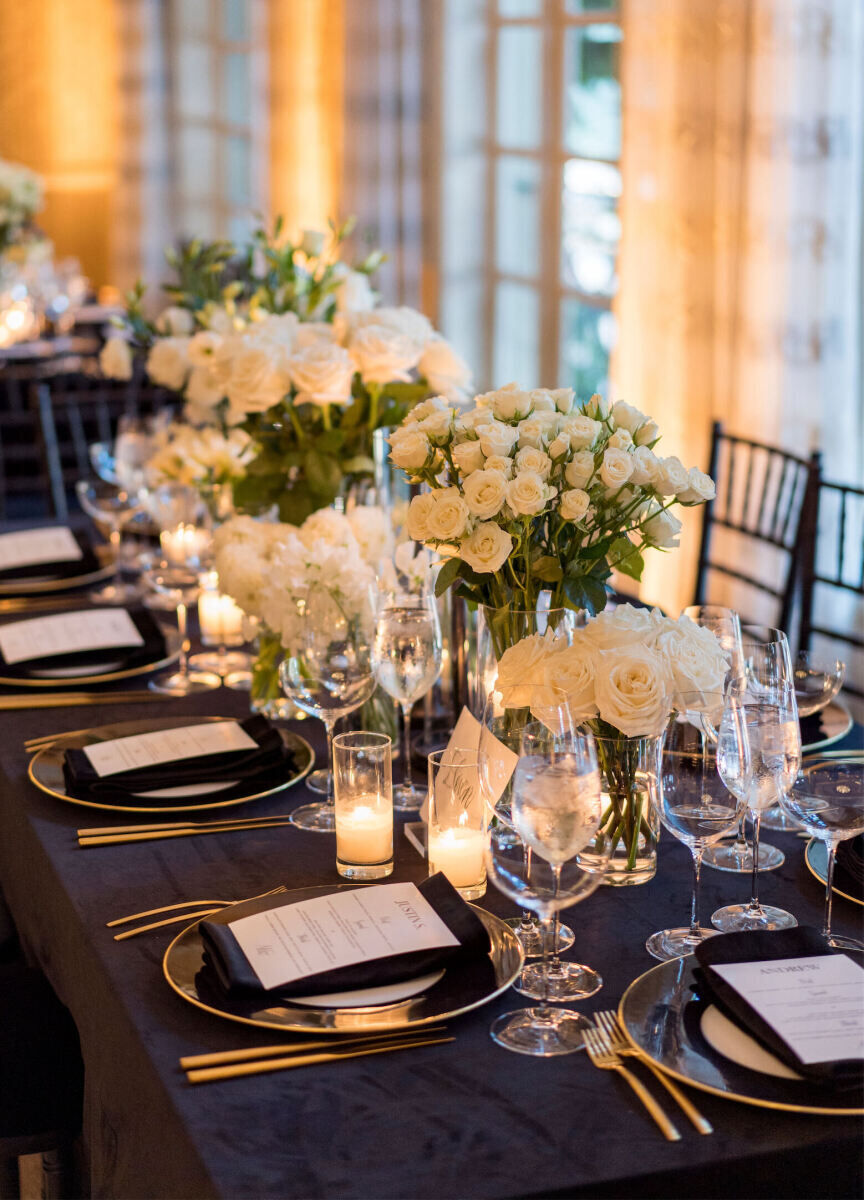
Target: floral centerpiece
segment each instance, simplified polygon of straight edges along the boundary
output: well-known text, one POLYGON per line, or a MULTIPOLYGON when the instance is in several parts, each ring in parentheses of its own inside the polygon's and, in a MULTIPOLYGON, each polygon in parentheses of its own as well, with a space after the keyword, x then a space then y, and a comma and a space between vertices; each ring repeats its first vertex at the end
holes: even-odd
POLYGON ((43 206, 44 186, 41 177, 24 166, 0 159, 0 255, 11 250, 13 257, 27 257, 29 246, 34 243, 39 246, 48 245, 48 254, 50 257, 50 244, 33 228, 33 219, 43 206))
POLYGON ((246 467, 255 455, 254 443, 246 432, 238 428, 223 430, 214 425, 196 426, 185 423, 173 423, 155 434, 156 448, 148 460, 146 470, 148 480, 152 485, 174 482, 195 488, 206 501, 212 518, 218 521, 232 514, 233 508, 233 485, 243 477, 246 467))
MULTIPOLYGON (((722 692, 730 660, 713 633, 683 615, 675 621, 654 610, 624 605, 596 616, 567 638, 531 635, 506 650, 499 661, 496 689, 504 709, 524 708, 532 686, 548 683, 565 692, 574 721, 584 724, 595 735, 606 803, 597 838, 611 840, 611 862, 606 882, 625 884, 645 882, 654 875, 660 824, 657 792, 663 735, 672 713, 682 709, 681 694, 722 692)), ((687 712, 699 711, 704 707, 688 698, 687 712)))
POLYGON ((422 314, 410 308, 378 307, 368 278, 383 259, 379 251, 350 267, 338 257, 348 226, 333 230, 329 247, 322 234, 307 231, 299 243, 279 244, 280 225, 271 237, 259 229, 246 255, 224 243, 193 244, 169 258, 178 279, 168 289, 173 303, 152 324, 143 316, 143 288, 130 295, 126 339, 105 345, 101 363, 106 374, 132 376, 132 344, 146 354, 145 369, 152 382, 183 395, 187 421, 241 429, 250 436, 255 451, 234 483, 235 504, 249 514, 276 510, 281 520, 299 524, 312 512, 333 502, 350 482, 373 472, 372 435, 377 428, 399 424, 413 405, 431 392, 445 392, 456 400, 469 381, 468 368, 422 314))

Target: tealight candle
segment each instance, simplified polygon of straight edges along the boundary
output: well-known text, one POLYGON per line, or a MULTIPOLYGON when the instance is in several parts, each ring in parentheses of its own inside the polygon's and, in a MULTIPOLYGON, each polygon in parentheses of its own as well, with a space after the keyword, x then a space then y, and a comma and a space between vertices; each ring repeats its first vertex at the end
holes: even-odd
POLYGON ((210 538, 208 531, 189 524, 183 523, 172 529, 164 530, 160 533, 160 544, 166 560, 170 565, 177 566, 194 565, 200 561, 209 544, 210 538))
POLYGON ((485 881, 484 849, 485 845, 485 836, 482 830, 457 826, 445 829, 429 827, 428 853, 430 873, 442 872, 456 889, 473 889, 485 881))
POLYGON ((340 862, 362 865, 378 864, 393 858, 393 823, 392 808, 379 796, 372 796, 361 793, 355 797, 353 805, 346 803, 338 805, 335 818, 337 858, 340 862))
POLYGON ((216 590, 202 590, 198 603, 199 625, 204 644, 241 645, 244 640, 243 628, 244 614, 231 597, 216 590))
POLYGON ((429 773, 428 861, 430 874, 443 873, 465 900, 476 900, 486 893, 485 851, 486 837, 484 804, 480 789, 479 760, 476 752, 449 748, 428 755, 429 773))
POLYGON ((391 740, 386 735, 364 732, 340 734, 333 740, 333 769, 335 802, 336 862, 338 874, 353 879, 378 879, 390 875, 393 869, 393 814, 391 740))

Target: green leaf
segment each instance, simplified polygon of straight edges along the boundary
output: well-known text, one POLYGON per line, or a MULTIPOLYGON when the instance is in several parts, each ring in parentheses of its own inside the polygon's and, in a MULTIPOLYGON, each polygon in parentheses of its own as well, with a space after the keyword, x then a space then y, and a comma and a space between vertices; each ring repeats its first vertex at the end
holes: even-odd
POLYGON ((331 429, 323 432, 315 436, 313 443, 315 449, 322 454, 331 455, 336 455, 343 445, 345 438, 344 433, 338 429, 331 429))
POLYGON ((623 535, 616 539, 610 547, 609 556, 614 564, 615 569, 637 581, 641 581, 641 577, 644 566, 644 561, 640 551, 623 535))
POLYGON ((579 576, 565 578, 563 588, 567 606, 576 610, 585 609, 593 616, 605 607, 607 598, 606 594, 605 581, 594 574, 586 574, 579 576))
POLYGON ((337 460, 314 449, 309 447, 304 454, 303 465, 308 487, 315 497, 325 503, 331 502, 339 492, 342 481, 342 470, 337 460))
POLYGON ((355 455, 342 461, 342 469, 345 474, 370 474, 374 473, 375 467, 374 461, 369 457, 365 455, 355 455))
POLYGON ((563 577, 563 571, 557 558, 553 556, 541 556, 531 564, 532 573, 538 578, 545 582, 554 583, 559 582, 563 577))
POLYGON ((278 509, 280 520, 297 526, 301 525, 306 518, 319 507, 313 500, 309 493, 304 488, 294 488, 288 491, 283 492, 278 501, 278 509))
POLYGON ((435 592, 436 596, 441 596, 449 587, 455 583, 456 579, 460 576, 460 572, 463 565, 462 560, 456 557, 453 557, 446 560, 441 567, 438 574, 435 587, 435 592))

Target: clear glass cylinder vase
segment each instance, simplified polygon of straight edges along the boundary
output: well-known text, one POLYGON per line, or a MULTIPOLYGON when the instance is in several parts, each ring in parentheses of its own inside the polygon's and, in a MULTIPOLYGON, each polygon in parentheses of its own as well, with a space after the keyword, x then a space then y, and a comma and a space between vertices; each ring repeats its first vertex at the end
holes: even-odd
POLYGON ((285 656, 285 650, 278 635, 260 628, 255 640, 255 651, 250 688, 250 708, 253 713, 261 713, 274 720, 302 719, 305 715, 298 710, 292 701, 285 696, 279 678, 279 666, 285 656))
POLYGON ((468 667, 468 693, 470 710, 480 719, 486 700, 494 686, 498 671, 498 663, 505 651, 526 637, 537 633, 544 634, 549 631, 568 639, 574 630, 584 623, 586 614, 569 609, 544 607, 541 601, 536 609, 478 607, 476 622, 476 638, 471 646, 468 667))
POLYGON ((612 886, 633 886, 648 882, 656 873, 660 823, 659 789, 663 735, 636 737, 595 735, 604 805, 600 831, 597 836, 598 845, 608 839, 613 844, 604 884, 612 886))

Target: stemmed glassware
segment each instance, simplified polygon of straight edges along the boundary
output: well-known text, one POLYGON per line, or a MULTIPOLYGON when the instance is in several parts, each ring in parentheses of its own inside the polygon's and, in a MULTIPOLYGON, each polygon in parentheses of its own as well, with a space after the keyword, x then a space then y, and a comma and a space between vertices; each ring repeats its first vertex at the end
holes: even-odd
POLYGON ((823 934, 829 946, 845 950, 864 951, 864 941, 831 933, 834 865, 838 843, 864 832, 864 773, 860 757, 854 759, 817 761, 800 772, 789 790, 781 798, 781 804, 807 832, 825 843, 827 852, 826 895, 823 934))
POLYGON ((376 686, 372 655, 374 620, 370 597, 358 598, 349 606, 322 587, 313 587, 299 604, 293 645, 280 665, 279 676, 284 693, 303 711, 324 721, 327 738, 327 775, 325 800, 296 808, 291 815, 292 823, 303 829, 319 832, 333 832, 335 827, 332 763, 332 742, 335 725, 338 720, 359 708, 372 697, 376 686))
POLYGON ((200 589, 199 574, 194 569, 164 565, 152 568, 144 573, 144 580, 154 591, 172 601, 175 607, 180 641, 180 652, 177 670, 155 675, 149 682, 150 690, 180 696, 209 690, 220 687, 220 676, 208 672, 189 669, 188 607, 196 602, 200 589))
MULTIPOLYGON (((114 561, 119 571, 121 560, 121 535, 125 522, 142 510, 141 499, 119 486, 98 478, 98 480, 78 480, 75 485, 76 496, 83 511, 100 527, 106 530, 114 561)), ((140 591, 132 585, 116 582, 91 594, 96 602, 116 604, 132 603, 140 599, 140 591)))
POLYGON ((494 1040, 508 1049, 535 1056, 551 1056, 575 1052, 583 1047, 583 1030, 592 1023, 574 1010, 552 1008, 545 983, 551 979, 548 956, 553 936, 553 921, 561 909, 581 901, 600 885, 609 854, 596 851, 594 841, 602 815, 600 777, 593 737, 549 726, 544 723, 525 726, 526 752, 516 765, 510 797, 494 807, 487 838, 486 863, 490 878, 504 894, 538 914, 544 924, 544 952, 538 975, 542 988, 539 1005, 504 1014, 493 1023, 490 1032, 494 1040))
POLYGON ((412 778, 410 726, 412 706, 433 687, 441 671, 443 649, 437 606, 434 595, 425 592, 420 594, 390 594, 382 598, 377 611, 373 656, 376 677, 379 684, 400 706, 403 715, 402 768, 403 782, 393 789, 394 808, 398 811, 415 811, 421 806, 425 793, 415 786, 412 778))
POLYGON ((689 926, 660 930, 646 940, 646 950, 656 958, 665 960, 693 952, 705 938, 716 935, 716 930, 700 926, 698 919, 698 892, 702 859, 705 848, 733 830, 746 806, 742 797, 733 793, 718 774, 718 761, 724 764, 725 779, 746 780, 750 772, 749 746, 743 708, 738 698, 720 693, 682 693, 679 697, 680 710, 673 718, 666 732, 662 760, 662 786, 660 790, 660 816, 665 828, 690 848, 693 859, 694 873, 689 926), (697 713, 706 709, 714 719, 718 738, 713 742, 704 735, 697 713))

